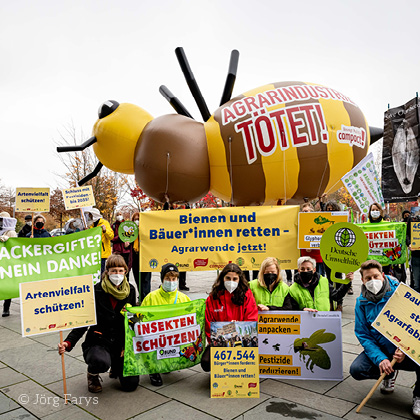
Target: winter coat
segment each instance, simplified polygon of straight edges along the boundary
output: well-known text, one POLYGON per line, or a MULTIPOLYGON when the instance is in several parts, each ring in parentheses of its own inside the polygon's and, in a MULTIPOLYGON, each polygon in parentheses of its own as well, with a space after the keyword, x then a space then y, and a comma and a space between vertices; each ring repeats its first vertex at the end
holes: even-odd
POLYGON ((386 276, 391 287, 390 291, 386 292, 383 298, 379 302, 375 303, 368 300, 361 295, 357 299, 355 309, 355 334, 364 349, 365 353, 374 364, 378 366, 381 361, 388 358, 390 355, 394 354, 396 347, 380 333, 372 327, 372 324, 391 296, 392 296, 399 284, 396 280, 388 276, 386 276), (384 349, 388 354, 384 354, 384 349))
POLYGON ((111 227, 114 233, 114 236, 111 241, 112 245, 113 253, 120 254, 126 254, 130 253, 130 247, 125 248, 124 243, 124 241, 123 241, 119 238, 118 231, 120 225, 124 220, 122 221, 117 221, 113 223, 111 227))
POLYGON ((70 343, 70 347, 67 351, 71 351, 81 337, 87 332, 86 338, 82 345, 84 355, 88 352, 91 347, 97 345, 104 347, 111 353, 119 356, 122 349, 124 349, 125 341, 125 336, 124 317, 120 312, 123 307, 128 303, 135 307, 136 303, 136 293, 134 288, 130 283, 130 293, 124 300, 116 300, 115 310, 111 303, 112 296, 103 290, 101 283, 97 283, 94 287, 96 312, 96 318, 97 324, 93 326, 73 329, 64 340, 70 343))
POLYGON ((310 291, 302 286, 296 281, 290 286, 289 291, 290 295, 297 301, 301 310, 305 308, 309 308, 316 309, 320 311, 330 311, 330 288, 328 280, 326 277, 321 276, 318 283, 314 290, 314 295, 312 298, 310 291))
POLYGON ((31 226, 30 226, 25 223, 25 224, 21 229, 18 234, 18 237, 27 237, 29 233, 29 237, 32 230, 31 226))
POLYGON ((176 303, 182 303, 192 301, 189 297, 183 293, 177 290, 172 292, 166 292, 162 287, 158 287, 160 288, 150 293, 143 299, 141 306, 154 306, 161 305, 174 304, 176 298, 176 303))
MULTIPOLYGON (((33 233, 33 238, 40 238, 51 237, 50 233, 47 230, 43 229, 38 229, 34 228, 33 233)), ((25 236, 30 237, 31 235, 31 231, 25 236)))
POLYGON ((104 219, 100 218, 102 219, 99 219, 98 223, 94 223, 89 227, 91 228, 104 225, 106 227, 106 231, 104 233, 102 230, 101 258, 104 259, 108 258, 111 254, 111 241, 114 237, 114 233, 110 226, 109 222, 104 219))
POLYGON ((270 310, 288 310, 299 309, 292 307, 291 297, 289 294, 289 287, 282 281, 279 282, 275 289, 271 292, 265 287, 261 286, 257 279, 249 282, 249 286, 252 292, 255 299, 257 305, 262 304, 270 308, 270 310))
POLYGON ((206 299, 205 318, 205 329, 208 342, 210 341, 211 322, 247 321, 257 321, 258 317, 258 310, 251 289, 248 289, 245 296, 243 305, 237 305, 232 302, 232 294, 227 291, 223 291, 219 292, 218 299, 214 299, 211 295, 206 299))

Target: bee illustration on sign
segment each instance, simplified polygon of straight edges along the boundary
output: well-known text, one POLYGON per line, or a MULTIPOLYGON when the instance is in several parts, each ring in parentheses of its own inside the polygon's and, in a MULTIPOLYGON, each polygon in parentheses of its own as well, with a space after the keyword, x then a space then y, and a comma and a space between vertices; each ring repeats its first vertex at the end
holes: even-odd
POLYGON ((131 221, 125 221, 120 224, 118 230, 118 234, 120 238, 123 242, 133 242, 137 239, 139 232, 138 226, 133 222, 131 221))
POLYGON ((330 223, 331 225, 335 223, 335 221, 332 221, 322 216, 319 216, 313 220, 317 224, 321 225, 326 223, 330 223))
POLYGON ((178 98, 162 85, 159 90, 178 114, 165 115, 154 119, 148 112, 136 105, 109 100, 104 102, 99 109, 99 118, 94 125, 92 137, 79 146, 64 146, 56 148, 59 152, 80 151, 92 145, 99 162, 93 172, 77 183, 82 185, 96 175, 104 165, 114 171, 135 175, 137 183, 148 196, 159 202, 192 203, 199 200, 210 191, 219 198, 237 205, 270 205, 287 201, 291 204, 301 201, 305 197, 313 197, 338 190, 340 178, 352 169, 366 154, 369 144, 382 137, 382 129, 369 128, 361 110, 350 98, 333 89, 316 84, 292 81, 267 84, 231 99, 236 76, 239 54, 236 50, 232 51, 228 74, 219 108, 211 116, 182 48, 174 50, 205 124, 193 120, 191 115, 178 98))
POLYGON ((331 361, 329 355, 320 344, 331 342, 335 340, 336 336, 332 333, 325 333, 325 329, 316 330, 309 338, 304 338, 296 339, 293 345, 295 353, 299 352, 299 359, 306 363, 306 368, 312 372, 314 366, 318 366, 319 368, 327 370, 331 368, 331 361))

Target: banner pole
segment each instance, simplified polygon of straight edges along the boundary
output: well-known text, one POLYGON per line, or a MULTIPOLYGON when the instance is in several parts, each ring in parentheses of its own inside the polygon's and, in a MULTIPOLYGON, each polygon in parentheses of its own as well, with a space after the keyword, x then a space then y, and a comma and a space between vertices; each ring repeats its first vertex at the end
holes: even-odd
MULTIPOLYGON (((367 402, 371 397, 386 375, 386 373, 383 373, 371 389, 367 395, 361 403, 356 410, 356 413, 359 413, 360 411, 367 402)), ((393 367, 396 362, 396 360, 394 357, 393 360, 391 362, 391 367, 393 367)))
POLYGON ((31 225, 31 238, 33 238, 34 224, 34 212, 31 213, 32 218, 31 225))
MULTIPOLYGON (((61 356, 62 366, 63 384, 63 388, 64 394, 65 404, 68 404, 67 399, 67 391, 66 378, 65 369, 64 352, 61 356)), ((63 341, 63 334, 61 330, 60 331, 60 343, 64 342, 63 341)))
POLYGON ((81 209, 80 207, 81 218, 84 228, 87 229, 87 226, 83 211, 82 207, 81 209))

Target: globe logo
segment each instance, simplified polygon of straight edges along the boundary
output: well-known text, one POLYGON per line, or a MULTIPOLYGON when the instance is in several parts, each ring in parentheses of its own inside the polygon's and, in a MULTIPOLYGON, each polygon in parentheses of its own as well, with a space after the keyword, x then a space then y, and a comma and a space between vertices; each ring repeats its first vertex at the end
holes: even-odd
POLYGON ((342 247, 349 247, 353 245, 354 245, 356 238, 355 233, 351 230, 347 228, 341 228, 335 233, 335 237, 334 237, 337 244, 342 247))

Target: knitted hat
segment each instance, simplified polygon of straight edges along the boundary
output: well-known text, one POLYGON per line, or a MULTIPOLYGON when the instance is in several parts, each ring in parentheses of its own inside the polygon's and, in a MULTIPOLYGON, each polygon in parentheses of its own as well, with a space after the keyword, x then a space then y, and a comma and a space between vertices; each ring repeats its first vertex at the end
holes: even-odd
POLYGON ((178 269, 175 265, 171 263, 166 263, 168 264, 163 265, 161 271, 161 280, 163 283, 163 280, 166 274, 169 272, 179 273, 178 269))

